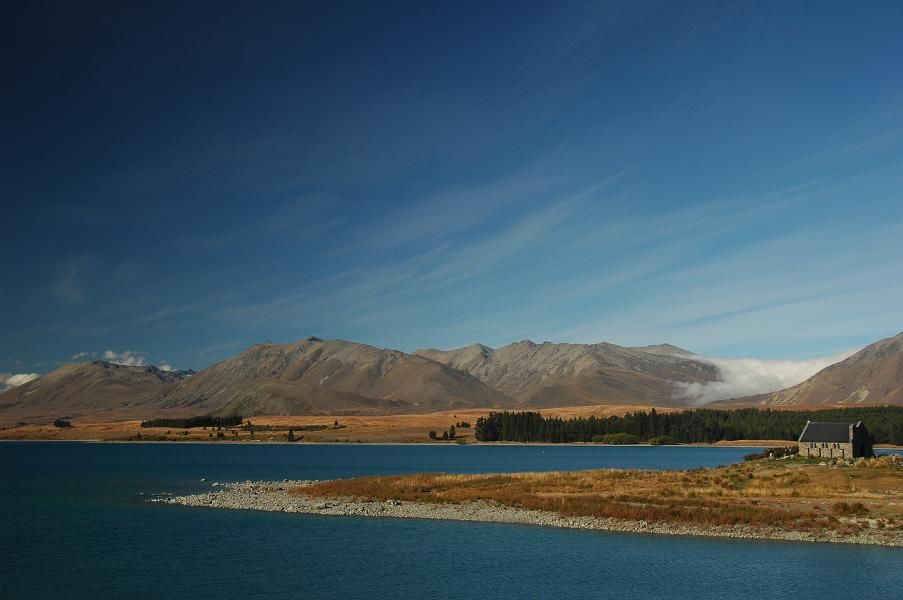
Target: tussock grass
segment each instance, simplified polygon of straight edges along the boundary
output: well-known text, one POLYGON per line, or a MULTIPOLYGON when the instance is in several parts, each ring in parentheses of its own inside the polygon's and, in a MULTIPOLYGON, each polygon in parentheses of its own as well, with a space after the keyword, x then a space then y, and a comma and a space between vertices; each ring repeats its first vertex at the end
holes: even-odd
POLYGON ((862 515, 868 513, 868 509, 860 502, 851 503, 843 502, 837 502, 831 505, 831 513, 839 515, 862 515))
POLYGON ((359 478, 325 482, 292 492, 323 497, 350 497, 374 500, 397 500, 433 503, 460 503, 484 501, 528 509, 549 511, 568 516, 588 516, 636 521, 722 525, 776 526, 800 530, 849 528, 851 516, 880 514, 891 527, 903 526, 903 470, 878 468, 866 470, 759 462, 713 469, 678 471, 602 470, 571 472, 500 474, 485 475, 423 474, 359 478), (853 486, 849 474, 854 471, 858 474, 853 486))
POLYGON ((856 461, 853 466, 857 468, 866 469, 891 470, 899 466, 903 465, 903 461, 899 455, 888 454, 877 457, 869 458, 861 458, 856 461))

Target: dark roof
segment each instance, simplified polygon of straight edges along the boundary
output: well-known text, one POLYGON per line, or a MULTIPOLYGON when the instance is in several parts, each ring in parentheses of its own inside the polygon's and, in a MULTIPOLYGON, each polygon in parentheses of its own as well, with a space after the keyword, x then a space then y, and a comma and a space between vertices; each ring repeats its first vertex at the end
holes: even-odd
POLYGON ((845 423, 812 422, 808 422, 799 439, 800 442, 850 442, 850 426, 858 427, 860 423, 845 423))

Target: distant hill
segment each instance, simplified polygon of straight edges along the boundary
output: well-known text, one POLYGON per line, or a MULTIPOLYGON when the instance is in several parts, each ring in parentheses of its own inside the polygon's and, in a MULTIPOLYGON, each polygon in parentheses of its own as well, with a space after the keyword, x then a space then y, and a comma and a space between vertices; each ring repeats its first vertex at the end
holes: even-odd
POLYGON ((828 404, 903 404, 903 332, 894 336, 874 343, 845 359, 822 370, 804 382, 784 390, 752 397, 735 399, 739 402, 755 402, 767 405, 828 404))
POLYGON ((477 344, 454 350, 421 349, 415 353, 469 373, 483 382, 514 398, 525 407, 540 407, 603 404, 623 404, 669 406, 680 405, 674 394, 674 382, 704 382, 718 380, 719 372, 712 364, 695 359, 691 352, 666 344, 633 348, 606 343, 592 344, 558 344, 547 342, 539 344, 526 340, 495 349, 477 344))
POLYGON ((0 393, 0 415, 13 415, 17 418, 28 420, 53 420, 57 418, 87 414, 129 416, 143 413, 158 402, 162 395, 194 371, 165 371, 153 366, 125 366, 102 361, 93 361, 66 365, 42 377, 0 393))
POLYGON ((302 341, 283 345, 265 344, 253 346, 237 356, 213 365, 175 387, 160 403, 161 408, 190 407, 195 413, 236 414, 310 414, 424 412, 469 407, 504 407, 513 405, 513 401, 506 395, 484 384, 469 374, 423 357, 346 341, 309 338, 302 341))
POLYGON ((258 344, 235 356, 196 373, 166 372, 154 367, 130 367, 97 361, 68 365, 24 385, 0 393, 0 419, 6 422, 19 419, 32 421, 91 415, 146 418, 164 413, 185 415, 212 414, 270 415, 311 414, 376 414, 426 412, 472 407, 512 408, 515 401, 468 374, 420 356, 345 341, 310 338, 292 344, 258 344))

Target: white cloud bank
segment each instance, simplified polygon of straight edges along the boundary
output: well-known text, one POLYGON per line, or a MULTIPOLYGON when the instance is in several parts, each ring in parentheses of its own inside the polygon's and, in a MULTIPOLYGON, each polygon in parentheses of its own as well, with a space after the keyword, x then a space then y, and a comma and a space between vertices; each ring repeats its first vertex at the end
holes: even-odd
MULTIPOLYGON (((78 352, 72 356, 72 360, 78 361, 92 359, 98 357, 102 360, 110 363, 127 366, 147 366, 151 364, 148 360, 146 353, 128 350, 121 352, 116 352, 111 350, 107 350, 101 353, 90 351, 78 352)), ((163 371, 172 371, 177 370, 163 358, 158 366, 163 371)))
POLYGON ((715 365, 720 371, 722 381, 700 383, 696 382, 675 382, 678 398, 691 400, 694 404, 702 404, 714 401, 777 391, 793 386, 804 381, 826 367, 842 360, 855 353, 857 348, 832 355, 800 360, 767 360, 748 358, 723 358, 697 357, 697 359, 715 365))
POLYGON ((37 373, 24 373, 20 374, 0 373, 0 390, 11 388, 21 385, 38 378, 41 375, 37 373))
POLYGON ((139 353, 127 350, 120 353, 108 350, 103 353, 102 359, 111 363, 127 366, 144 366, 147 364, 144 356, 139 353))

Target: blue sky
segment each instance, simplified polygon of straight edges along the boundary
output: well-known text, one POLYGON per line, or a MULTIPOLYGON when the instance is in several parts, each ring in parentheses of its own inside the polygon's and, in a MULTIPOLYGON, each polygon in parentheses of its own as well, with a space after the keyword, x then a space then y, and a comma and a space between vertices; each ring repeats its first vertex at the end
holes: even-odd
POLYGON ((397 349, 462 346, 477 341, 496 346, 523 339, 638 345, 668 341, 708 356, 794 359, 832 354, 903 331, 903 47, 902 4, 661 2, 477 4, 198 3, 128 7, 121 3, 49 6, 27 3, 12 9, 3 61, 2 215, 0 219, 0 372, 46 372, 73 357, 114 356, 183 368, 201 368, 259 342, 335 336, 397 349))

